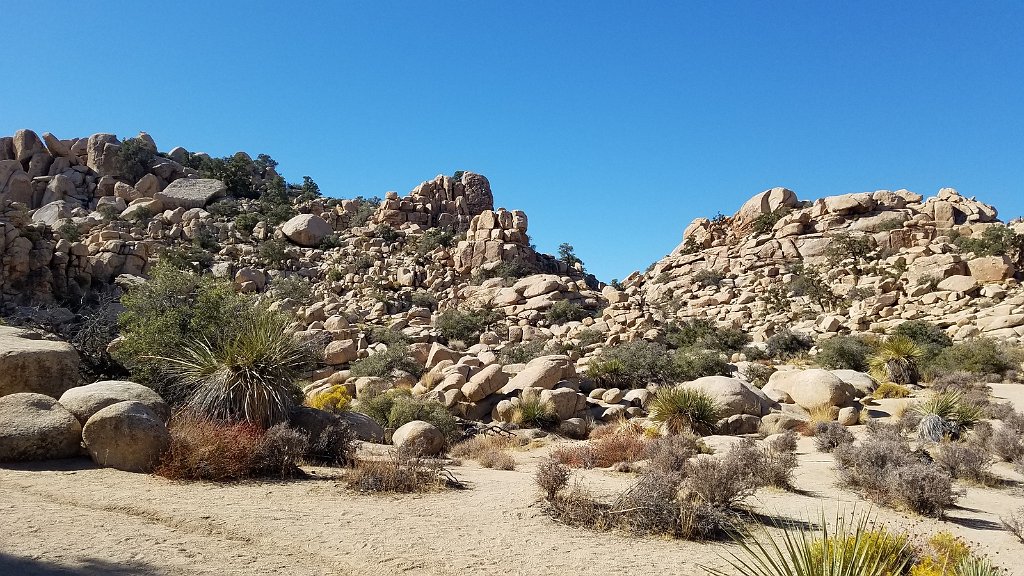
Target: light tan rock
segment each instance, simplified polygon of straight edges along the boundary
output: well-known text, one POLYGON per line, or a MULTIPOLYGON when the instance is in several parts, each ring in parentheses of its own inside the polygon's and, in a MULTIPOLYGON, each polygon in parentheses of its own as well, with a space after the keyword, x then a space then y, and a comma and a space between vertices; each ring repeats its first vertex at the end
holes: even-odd
POLYGON ((82 429, 80 424, 73 414, 51 397, 34 393, 16 393, 0 397, 0 462, 35 460, 44 460, 73 457, 79 453, 82 429))
POLYGON ((415 420, 407 423, 398 428, 392 435, 392 443, 399 449, 419 456, 433 456, 438 454, 444 449, 446 442, 444 435, 436 426, 424 421, 415 420))
POLYGON ((79 355, 70 344, 47 340, 23 338, 24 331, 0 325, 0 396, 21 392, 30 392, 42 394, 57 398, 69 389, 79 384, 79 355))
POLYGON ((768 382, 762 390, 765 394, 771 397, 772 393, 777 391, 785 394, 798 405, 809 410, 818 406, 827 405, 843 407, 852 405, 858 393, 852 386, 827 370, 819 369, 809 369, 807 370, 795 370, 777 371, 770 376, 768 382))
POLYGON ((170 409, 168 405, 159 394, 149 387, 130 381, 99 381, 94 383, 69 389, 60 397, 59 402, 76 416, 83 425, 98 411, 110 405, 122 402, 131 401, 139 402, 151 410, 165 423, 170 416, 170 409))
POLYGON ((109 405, 92 415, 88 420, 82 430, 83 443, 94 461, 99 465, 125 471, 147 473, 152 471, 158 463, 162 454, 170 447, 170 434, 161 417, 141 402, 126 401, 109 405))

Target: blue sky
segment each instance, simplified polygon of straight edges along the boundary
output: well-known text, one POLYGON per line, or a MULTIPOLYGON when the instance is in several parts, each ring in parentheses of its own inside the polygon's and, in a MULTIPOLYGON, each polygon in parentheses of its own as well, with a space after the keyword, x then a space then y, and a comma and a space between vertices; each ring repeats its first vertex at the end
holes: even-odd
POLYGON ((133 2, 0 2, 0 15, 20 39, 9 51, 0 98, 0 134, 26 127, 67 138, 103 131, 128 136, 145 129, 163 150, 178 145, 223 156, 239 150, 272 155, 291 182, 310 174, 332 196, 405 194, 422 180, 464 169, 487 175, 499 206, 527 211, 536 246, 549 253, 566 240, 601 279, 621 278, 670 252, 693 217, 733 213, 747 197, 772 186, 788 186, 804 199, 865 190, 906 188, 928 195, 947 185, 996 205, 1004 219, 1024 214, 1024 47, 1020 37, 1024 6, 1021 2, 368 2, 299 3, 215 1, 156 4, 133 2))

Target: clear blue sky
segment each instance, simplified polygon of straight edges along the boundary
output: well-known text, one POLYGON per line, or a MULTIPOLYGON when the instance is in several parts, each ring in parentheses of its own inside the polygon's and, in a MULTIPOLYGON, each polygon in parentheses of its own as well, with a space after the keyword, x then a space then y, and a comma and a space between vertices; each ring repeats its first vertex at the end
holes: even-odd
POLYGON ((125 136, 148 130, 163 150, 179 145, 223 156, 239 150, 271 154, 291 182, 309 174, 331 196, 405 194, 422 180, 464 169, 488 176, 499 206, 527 210, 532 238, 547 253, 567 240, 601 279, 621 278, 670 252, 693 217, 733 213, 746 198, 770 186, 788 186, 805 199, 840 193, 904 187, 930 196, 946 185, 996 205, 1005 219, 1024 212, 1024 2, 385 2, 275 2, 73 3, 0 1, 0 10, 10 37, 0 98, 0 134, 26 127, 67 138, 103 131, 125 136))

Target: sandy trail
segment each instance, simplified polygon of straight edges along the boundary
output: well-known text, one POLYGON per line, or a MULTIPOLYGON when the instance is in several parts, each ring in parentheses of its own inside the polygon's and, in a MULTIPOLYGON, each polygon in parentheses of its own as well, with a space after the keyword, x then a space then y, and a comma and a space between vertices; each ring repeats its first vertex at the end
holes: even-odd
MULTIPOLYGON (((701 573, 698 565, 717 565, 724 543, 700 543, 595 532, 556 524, 542 512, 532 477, 536 461, 549 450, 543 447, 517 453, 517 471, 479 469, 472 461, 452 470, 471 486, 468 490, 409 496, 357 495, 344 487, 335 470, 317 467, 315 479, 287 482, 257 482, 229 485, 172 482, 161 478, 97 468, 84 459, 0 468, 0 575, 113 574, 195 575, 290 574, 307 575, 444 575, 499 574, 503 576, 590 573, 689 575, 701 573)), ((1024 479, 1007 464, 998 463, 993 470, 1009 484, 998 488, 961 485, 967 493, 942 522, 872 507, 854 493, 837 487, 832 456, 815 451, 812 438, 803 438, 798 447, 800 465, 795 474, 796 493, 761 489, 748 506, 763 515, 813 520, 842 509, 872 510, 880 521, 922 536, 946 529, 967 539, 1012 574, 1024 576, 1024 546, 1000 528, 999 516, 1024 504, 1024 479)), ((583 472, 588 484, 601 491, 623 488, 634 476, 600 470, 583 472)), ((994 395, 1023 405, 1024 385, 995 385, 994 395)))

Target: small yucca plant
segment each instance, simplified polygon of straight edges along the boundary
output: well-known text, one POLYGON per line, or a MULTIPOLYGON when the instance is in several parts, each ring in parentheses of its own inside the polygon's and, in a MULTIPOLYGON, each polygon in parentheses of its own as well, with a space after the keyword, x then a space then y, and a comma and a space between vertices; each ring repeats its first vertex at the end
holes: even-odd
POLYGON ((912 560, 912 552, 906 536, 887 532, 874 526, 874 521, 868 514, 855 521, 849 521, 838 513, 831 530, 823 513, 820 524, 823 528, 820 534, 805 527, 808 523, 792 526, 780 525, 782 536, 771 534, 764 528, 760 534, 739 533, 733 535, 740 552, 728 552, 722 557, 732 570, 728 572, 718 569, 705 569, 710 575, 719 576, 887 576, 906 573, 912 560))
POLYGON ((893 335, 880 342, 875 352, 869 359, 870 374, 882 382, 891 382, 902 385, 917 384, 919 377, 917 361, 923 354, 921 347, 908 337, 901 335, 893 335))
POLYGON ((960 438, 964 433, 982 419, 984 412, 980 406, 967 401, 959 391, 951 391, 943 394, 939 394, 913 407, 914 412, 922 417, 918 430, 920 438, 926 441, 939 442, 945 435, 955 440, 960 438))
POLYGON ((680 386, 660 388, 649 402, 648 411, 652 420, 661 424, 673 435, 688 431, 701 435, 710 434, 715 430, 721 408, 712 396, 702 390, 680 386))
POLYGON ((309 367, 313 357, 308 347, 296 339, 287 319, 281 315, 265 311, 256 311, 241 321, 237 334, 217 342, 193 340, 187 343, 173 356, 160 358, 173 382, 187 390, 186 408, 216 420, 246 422, 265 428, 287 420, 299 397, 295 383, 309 367))
POLYGON ((559 418, 554 405, 549 401, 542 401, 538 394, 525 394, 519 399, 519 403, 514 410, 512 416, 512 422, 518 425, 546 429, 553 428, 559 424, 559 418))

